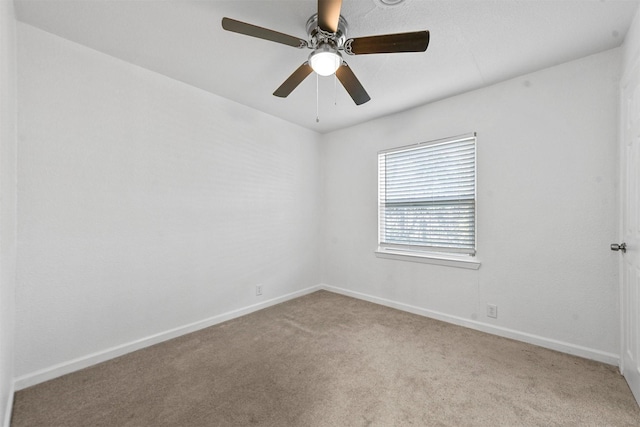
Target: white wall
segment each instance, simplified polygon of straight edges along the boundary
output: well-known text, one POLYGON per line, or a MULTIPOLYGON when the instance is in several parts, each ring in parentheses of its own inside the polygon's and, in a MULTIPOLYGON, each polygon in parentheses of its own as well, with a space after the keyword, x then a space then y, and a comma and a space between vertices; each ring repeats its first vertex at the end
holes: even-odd
POLYGON ((324 201, 325 259, 323 283, 351 294, 461 324, 616 364, 619 352, 618 319, 617 254, 611 252, 608 245, 617 239, 616 172, 616 146, 618 111, 617 82, 620 64, 620 50, 612 50, 388 117, 325 135, 322 142, 325 176, 324 201), (483 263, 478 271, 378 258, 374 256, 377 240, 377 154, 379 150, 466 133, 477 131, 478 181, 478 259, 483 263), (486 303, 498 304, 498 320, 486 317, 486 303))
POLYGON ((13 395, 13 362, 14 358, 13 339, 15 278, 16 232, 16 116, 16 23, 12 1, 0 1, 0 424, 8 426, 13 395))
POLYGON ((180 328, 265 301, 300 291, 319 284, 320 170, 318 138, 315 133, 22 24, 18 25, 19 62, 18 245, 18 286, 16 300, 16 374, 20 388, 100 359, 134 347, 139 340, 168 332, 164 337, 186 331, 180 328), (264 296, 255 297, 255 284, 264 285, 264 296))

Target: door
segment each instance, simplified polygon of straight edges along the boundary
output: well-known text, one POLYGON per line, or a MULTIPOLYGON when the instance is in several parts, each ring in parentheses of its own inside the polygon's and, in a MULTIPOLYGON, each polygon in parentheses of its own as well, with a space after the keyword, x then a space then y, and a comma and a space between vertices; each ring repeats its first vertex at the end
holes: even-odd
POLYGON ((640 402, 640 240, 640 58, 631 66, 621 82, 622 107, 621 112, 621 185, 620 189, 621 215, 621 236, 626 246, 626 252, 621 251, 621 369, 637 401, 640 402))

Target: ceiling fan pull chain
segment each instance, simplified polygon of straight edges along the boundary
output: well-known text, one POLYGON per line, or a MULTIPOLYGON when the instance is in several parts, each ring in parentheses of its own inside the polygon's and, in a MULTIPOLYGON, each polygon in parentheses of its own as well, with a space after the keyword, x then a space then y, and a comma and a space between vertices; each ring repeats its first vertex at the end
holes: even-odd
POLYGON ((316 72, 316 122, 319 123, 319 78, 318 74, 316 72))
POLYGON ((337 106, 337 76, 334 72, 334 106, 337 106))

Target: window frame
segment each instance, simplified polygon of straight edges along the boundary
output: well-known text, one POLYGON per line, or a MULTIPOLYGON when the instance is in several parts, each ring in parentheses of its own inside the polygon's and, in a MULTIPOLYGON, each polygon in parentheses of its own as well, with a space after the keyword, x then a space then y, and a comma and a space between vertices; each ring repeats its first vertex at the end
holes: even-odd
POLYGON ((471 269, 478 269, 482 263, 477 259, 477 226, 478 222, 477 195, 477 181, 478 177, 477 164, 477 132, 465 134, 434 140, 379 151, 377 156, 378 162, 378 195, 377 199, 378 207, 378 227, 376 256, 383 258, 404 260, 471 269), (430 146, 465 141, 473 138, 474 185, 473 198, 474 214, 473 249, 468 252, 457 249, 448 250, 444 247, 428 247, 381 242, 383 233, 382 204, 381 199, 383 188, 386 193, 386 183, 381 183, 381 173, 380 164, 382 156, 397 152, 408 151, 430 146))

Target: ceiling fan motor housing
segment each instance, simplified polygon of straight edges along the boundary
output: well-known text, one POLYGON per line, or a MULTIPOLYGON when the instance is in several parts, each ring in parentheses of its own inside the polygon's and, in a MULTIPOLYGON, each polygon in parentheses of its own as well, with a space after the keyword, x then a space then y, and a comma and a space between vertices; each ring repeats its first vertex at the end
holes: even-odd
POLYGON ((337 51, 342 48, 346 40, 348 24, 345 18, 341 14, 338 23, 338 30, 334 33, 328 32, 321 29, 318 24, 318 14, 316 13, 309 18, 306 25, 306 28, 309 39, 309 48, 316 49, 323 45, 328 45, 337 51))

